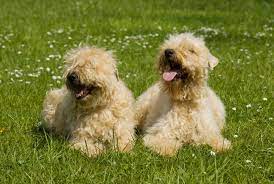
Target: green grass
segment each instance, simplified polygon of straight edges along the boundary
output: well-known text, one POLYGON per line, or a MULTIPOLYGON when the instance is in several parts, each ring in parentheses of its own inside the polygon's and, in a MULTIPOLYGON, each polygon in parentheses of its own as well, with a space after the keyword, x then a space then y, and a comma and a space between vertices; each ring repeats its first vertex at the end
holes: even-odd
POLYGON ((204 0, 198 1, 189 0, 179 1, 113 0, 76 1, 60 0, 0 0, 0 139, 0 183, 194 183, 274 183, 274 153, 273 92, 274 78, 273 74, 274 56, 274 4, 273 0, 227 1, 214 0, 208 1, 204 0), (62 86, 62 80, 53 80, 51 76, 62 76, 62 56, 69 49, 81 44, 97 45, 115 51, 119 62, 120 77, 124 80, 136 96, 140 95, 144 90, 156 81, 158 77, 154 69, 154 64, 159 46, 170 33, 189 31, 205 37, 208 46, 220 60, 219 66, 211 73, 209 83, 222 99, 227 109, 227 126, 224 135, 233 142, 233 150, 223 154, 211 155, 209 147, 184 146, 174 158, 165 158, 148 151, 139 140, 131 154, 108 153, 97 158, 89 158, 76 151, 67 148, 67 143, 38 130, 37 123, 40 119, 43 98, 48 89, 62 86))

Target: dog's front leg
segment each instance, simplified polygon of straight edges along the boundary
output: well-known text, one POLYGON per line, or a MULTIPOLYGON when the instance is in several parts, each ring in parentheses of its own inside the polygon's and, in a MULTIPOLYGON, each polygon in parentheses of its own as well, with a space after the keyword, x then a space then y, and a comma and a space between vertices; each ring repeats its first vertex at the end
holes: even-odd
POLYGON ((124 152, 128 152, 132 149, 134 145, 135 137, 134 124, 130 124, 126 121, 124 120, 120 120, 118 125, 115 128, 113 137, 114 141, 114 148, 119 151, 124 152))
POLYGON ((91 157, 92 156, 96 156, 100 154, 105 151, 105 145, 95 137, 87 130, 81 128, 79 129, 74 131, 72 134, 70 141, 70 147, 74 149, 79 150, 84 153, 91 157))
POLYGON ((176 112, 172 111, 165 116, 157 120, 157 122, 147 129, 143 139, 145 145, 154 151, 162 155, 171 156, 175 155, 182 145, 183 140, 182 142, 184 132, 182 132, 184 128, 182 125, 182 120, 177 116, 176 112))
POLYGON ((161 134, 146 134, 143 139, 145 146, 149 147, 152 150, 156 152, 161 155, 167 156, 171 156, 175 155, 181 146, 181 143, 174 139, 162 136, 161 134))

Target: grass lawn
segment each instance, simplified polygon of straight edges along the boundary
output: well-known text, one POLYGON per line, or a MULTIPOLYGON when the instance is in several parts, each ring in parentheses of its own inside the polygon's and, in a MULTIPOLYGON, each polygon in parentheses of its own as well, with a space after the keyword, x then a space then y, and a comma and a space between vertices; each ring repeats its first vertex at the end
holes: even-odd
POLYGON ((0 0, 0 183, 139 183, 270 183, 274 183, 274 117, 273 95, 274 77, 273 73, 274 63, 274 2, 270 0, 239 0, 235 1, 217 0, 186 0, 182 1, 166 0, 151 1, 141 0, 84 0, 80 1, 58 0, 0 0), (233 143, 233 150, 223 154, 213 155, 210 147, 204 146, 200 147, 184 146, 174 158, 161 157, 149 151, 138 141, 133 151, 129 154, 111 152, 96 158, 89 158, 76 151, 68 149, 67 143, 38 130, 37 125, 40 120, 40 115, 43 99, 47 90, 62 86, 62 78, 63 55, 67 50, 82 44, 98 45, 114 51, 119 61, 120 77, 125 81, 136 97, 156 81, 158 77, 154 68, 154 64, 159 46, 170 33, 191 32, 204 37, 213 54, 219 58, 220 62, 216 69, 211 73, 209 83, 222 99, 226 107, 227 115, 227 124, 224 134, 233 143))

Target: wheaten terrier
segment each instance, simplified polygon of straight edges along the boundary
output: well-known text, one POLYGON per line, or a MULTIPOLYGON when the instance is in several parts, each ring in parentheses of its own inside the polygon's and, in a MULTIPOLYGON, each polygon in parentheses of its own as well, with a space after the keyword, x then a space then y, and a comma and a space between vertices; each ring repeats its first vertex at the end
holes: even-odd
POLYGON ((132 148, 134 141, 134 129, 135 125, 133 108, 134 102, 134 98, 130 91, 118 77, 116 67, 116 62, 111 53, 102 49, 90 47, 85 47, 72 50, 65 56, 66 64, 64 75, 66 84, 63 88, 49 91, 45 99, 42 114, 44 126, 59 135, 68 136, 72 148, 78 149, 90 156, 94 156, 103 152, 109 148, 121 151, 128 151, 132 148))
POLYGON ((160 154, 165 155, 174 155, 183 144, 192 143, 197 145, 202 144, 207 144, 217 151, 222 151, 230 148, 230 142, 221 135, 221 131, 224 126, 225 120, 225 111, 224 106, 219 98, 207 84, 208 69, 213 69, 218 63, 218 59, 211 54, 205 45, 204 41, 200 38, 195 37, 190 33, 183 33, 183 34, 172 36, 162 44, 158 61, 159 69, 162 79, 150 88, 139 97, 136 103, 136 110, 135 119, 139 122, 139 126, 142 130, 144 134, 143 140, 145 145, 160 154))

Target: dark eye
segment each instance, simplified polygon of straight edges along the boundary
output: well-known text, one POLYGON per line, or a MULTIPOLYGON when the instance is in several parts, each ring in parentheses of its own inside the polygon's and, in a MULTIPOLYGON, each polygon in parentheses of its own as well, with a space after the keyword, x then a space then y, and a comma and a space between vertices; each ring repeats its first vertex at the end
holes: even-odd
POLYGON ((192 54, 196 54, 196 53, 193 49, 189 49, 189 50, 192 54))

